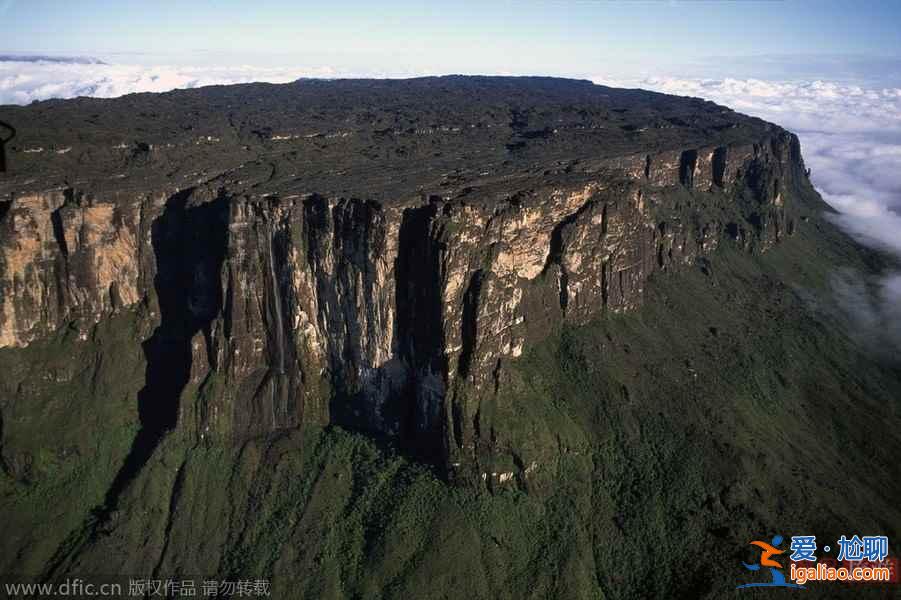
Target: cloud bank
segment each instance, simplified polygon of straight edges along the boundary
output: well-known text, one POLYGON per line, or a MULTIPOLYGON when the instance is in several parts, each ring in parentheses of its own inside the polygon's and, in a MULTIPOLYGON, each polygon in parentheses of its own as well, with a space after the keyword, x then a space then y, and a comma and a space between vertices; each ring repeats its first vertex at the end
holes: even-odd
POLYGON ((275 83, 286 83, 302 77, 333 77, 337 75, 330 68, 286 68, 243 66, 219 67, 154 66, 63 62, 59 60, 47 61, 38 56, 36 60, 0 60, 0 104, 24 104, 54 98, 71 98, 82 96, 109 98, 137 92, 160 92, 211 85, 246 83, 261 81, 275 83))

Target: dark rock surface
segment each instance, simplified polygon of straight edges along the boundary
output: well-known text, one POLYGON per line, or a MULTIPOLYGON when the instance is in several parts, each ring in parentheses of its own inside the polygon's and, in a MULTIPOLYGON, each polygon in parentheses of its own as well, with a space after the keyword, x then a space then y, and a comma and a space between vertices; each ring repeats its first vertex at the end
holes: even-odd
MULTIPOLYGON (((405 202, 423 192, 449 196, 466 187, 506 182, 508 178, 544 177, 550 172, 592 173, 604 166, 604 159, 635 157, 634 169, 645 168, 645 156, 651 155, 652 177, 663 183, 678 181, 681 151, 759 142, 775 133, 773 126, 709 102, 642 91, 609 88, 582 81, 542 78, 452 77, 405 80, 303 80, 286 85, 258 84, 207 87, 161 94, 135 94, 116 99, 81 99, 35 103, 26 107, 0 107, 0 118, 19 128, 19 136, 9 150, 16 178, 0 184, 0 197, 59 185, 106 192, 180 189, 206 183, 255 194, 310 194, 365 198, 387 203, 405 202)), ((698 183, 712 178, 709 172, 698 183)))

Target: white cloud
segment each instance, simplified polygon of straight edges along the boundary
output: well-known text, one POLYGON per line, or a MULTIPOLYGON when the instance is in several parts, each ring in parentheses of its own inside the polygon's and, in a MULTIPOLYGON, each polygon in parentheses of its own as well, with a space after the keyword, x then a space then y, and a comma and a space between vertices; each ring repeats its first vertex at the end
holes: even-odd
POLYGON ((876 282, 868 281, 852 270, 840 269, 832 274, 832 289, 840 310, 834 313, 835 319, 846 327, 851 337, 880 356, 890 361, 895 362, 901 349, 901 275, 895 274, 876 282))
POLYGON ((637 87, 673 94, 702 97, 728 106, 742 112, 775 122, 795 132, 821 131, 831 133, 848 133, 879 132, 889 129, 901 135, 901 87, 866 88, 853 84, 825 81, 768 81, 756 79, 689 79, 656 77, 634 80, 613 80, 602 77, 593 77, 596 83, 637 87))
POLYGON ((33 101, 54 98, 71 98, 79 96, 114 97, 137 92, 164 92, 179 88, 192 88, 209 85, 259 82, 286 83, 302 77, 335 77, 335 73, 330 68, 284 68, 244 66, 218 67, 151 66, 99 64, 75 64, 41 61, 7 61, 0 62, 0 104, 27 104, 33 101))

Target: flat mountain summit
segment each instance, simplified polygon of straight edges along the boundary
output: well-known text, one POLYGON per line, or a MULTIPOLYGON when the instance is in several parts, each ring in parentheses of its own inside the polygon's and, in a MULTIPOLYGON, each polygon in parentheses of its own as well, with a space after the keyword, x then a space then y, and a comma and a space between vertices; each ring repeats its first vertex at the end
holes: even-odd
POLYGON ((188 187, 207 180, 256 193, 302 193, 339 194, 392 201, 424 189, 452 192, 468 186, 551 171, 591 172, 604 159, 635 155, 657 154, 690 146, 720 146, 765 136, 771 125, 704 100, 594 85, 587 81, 532 77, 477 77, 451 76, 404 80, 300 80, 294 83, 216 86, 157 94, 134 94, 119 98, 38 102, 26 107, 0 107, 0 118, 20 129, 18 137, 8 150, 14 179, 0 181, 0 194, 51 184, 114 190, 148 186, 188 187))

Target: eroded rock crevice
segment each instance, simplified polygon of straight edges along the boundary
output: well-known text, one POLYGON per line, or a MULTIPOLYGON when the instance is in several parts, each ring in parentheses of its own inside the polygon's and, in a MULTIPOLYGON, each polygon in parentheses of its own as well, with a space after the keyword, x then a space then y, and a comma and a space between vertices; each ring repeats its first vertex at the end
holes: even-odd
POLYGON ((442 245, 433 226, 438 208, 436 204, 431 203, 421 207, 406 209, 403 214, 398 237, 398 253, 395 265, 395 280, 397 323, 397 337, 394 345, 399 359, 409 368, 410 378, 404 419, 401 425, 402 439, 427 457, 439 457, 443 450, 444 405, 446 393, 448 366, 445 350, 445 339, 443 309, 442 245))
POLYGON ((686 150, 681 153, 679 164, 679 182, 686 187, 692 188, 694 184, 694 178, 697 166, 698 158, 698 154, 697 150, 686 150))
POLYGON ((715 148, 712 159, 712 180, 715 185, 721 188, 725 187, 725 177, 727 162, 727 148, 722 146, 715 148))
POLYGON ((461 352, 458 365, 458 373, 461 378, 465 379, 469 376, 474 353, 476 352, 476 346, 478 338, 478 328, 479 296, 481 291, 483 275, 483 269, 478 269, 471 276, 464 294, 461 331, 461 352))
MULTIPOLYGON (((286 321, 285 315, 294 313, 292 301, 294 294, 290 286, 290 274, 287 267, 291 265, 291 245, 289 231, 275 223, 268 232, 268 247, 264 249, 268 289, 266 295, 266 327, 269 367, 267 375, 268 381, 265 385, 268 389, 272 428, 293 423, 300 415, 290 414, 293 407, 297 405, 297 390, 302 384, 303 374, 298 364, 296 354, 296 343, 293 330, 286 321)), ((298 411, 302 413, 302 406, 298 406, 298 411)))

